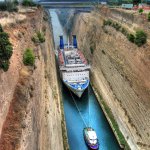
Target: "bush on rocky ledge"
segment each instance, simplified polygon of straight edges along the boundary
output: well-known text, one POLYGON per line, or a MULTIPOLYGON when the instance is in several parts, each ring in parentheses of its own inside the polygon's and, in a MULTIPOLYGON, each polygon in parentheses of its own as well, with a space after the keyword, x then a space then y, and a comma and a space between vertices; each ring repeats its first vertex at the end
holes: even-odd
MULTIPOLYGON (((116 29, 116 31, 120 31, 121 33, 125 35, 130 42, 134 43, 139 47, 143 45, 147 42, 147 34, 142 30, 140 30, 136 31, 135 35, 128 32, 126 29, 116 22, 113 21, 109 19, 108 20, 104 20, 103 25, 102 27, 105 33, 107 33, 104 27, 105 26, 110 26, 116 29)), ((150 17, 150 14, 149 15, 150 17)))
POLYGON ((9 37, 7 33, 5 32, 4 31, 1 25, 0 26, 0 68, 1 68, 5 71, 7 71, 9 67, 9 63, 11 62, 9 62, 11 55, 12 57, 12 49, 13 51, 12 45, 9 40, 9 37))
POLYGON ((128 34, 128 40, 133 43, 134 43, 135 37, 133 34, 128 34))
POLYGON ((32 49, 28 48, 27 48, 24 53, 23 58, 23 63, 28 66, 33 66, 35 62, 35 56, 32 49))
POLYGON ((137 31, 136 30, 135 39, 134 41, 136 45, 140 47, 141 46, 147 42, 147 36, 145 32, 141 30, 137 31))
POLYGON ((40 32, 38 32, 32 37, 32 41, 35 43, 41 43, 45 42, 45 40, 44 33, 39 31, 40 32))

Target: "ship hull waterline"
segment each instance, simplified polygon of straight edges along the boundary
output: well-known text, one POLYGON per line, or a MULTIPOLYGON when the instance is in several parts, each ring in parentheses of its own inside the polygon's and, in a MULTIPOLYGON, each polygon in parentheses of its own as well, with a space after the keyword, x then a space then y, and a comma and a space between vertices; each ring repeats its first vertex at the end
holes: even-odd
POLYGON ((82 95, 85 90, 86 90, 88 86, 84 89, 78 90, 79 89, 75 89, 70 86, 65 82, 63 80, 63 82, 69 90, 73 92, 77 97, 81 98, 82 95))

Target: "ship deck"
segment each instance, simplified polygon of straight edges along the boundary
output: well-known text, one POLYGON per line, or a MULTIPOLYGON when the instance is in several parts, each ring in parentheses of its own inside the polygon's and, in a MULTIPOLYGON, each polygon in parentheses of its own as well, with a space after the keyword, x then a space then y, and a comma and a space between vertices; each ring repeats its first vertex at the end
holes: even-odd
POLYGON ((70 49, 71 48, 67 49, 65 48, 64 50, 60 50, 58 55, 59 63, 61 66, 72 67, 77 67, 81 66, 79 67, 83 66, 81 67, 88 65, 86 60, 84 56, 81 51, 80 51, 77 49, 72 48, 70 49))

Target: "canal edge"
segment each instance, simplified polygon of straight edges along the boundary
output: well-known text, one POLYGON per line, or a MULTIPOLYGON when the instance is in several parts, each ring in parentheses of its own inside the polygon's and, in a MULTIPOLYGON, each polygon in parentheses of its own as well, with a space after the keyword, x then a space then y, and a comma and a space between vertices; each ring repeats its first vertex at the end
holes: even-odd
POLYGON ((67 131, 65 117, 64 110, 64 106, 62 98, 62 90, 61 92, 62 87, 61 80, 60 79, 58 67, 56 55, 55 56, 55 61, 57 76, 57 78, 59 90, 58 93, 59 91, 60 99, 59 97, 60 101, 60 105, 62 120, 61 119, 62 134, 63 142, 64 150, 70 150, 69 144, 68 141, 67 131))
POLYGON ((65 118, 64 111, 64 107, 62 97, 62 93, 61 89, 62 87, 60 78, 59 73, 57 59, 55 52, 55 45, 53 31, 51 17, 49 12, 47 8, 45 11, 46 15, 47 13, 49 24, 49 29, 52 35, 53 45, 54 58, 55 56, 54 60, 55 60, 54 64, 55 62, 55 67, 57 79, 58 88, 59 98, 58 98, 60 105, 61 121, 62 136, 63 140, 63 149, 66 150, 70 150, 68 140, 67 131, 65 118))
POLYGON ((120 130, 118 125, 115 119, 113 114, 112 113, 110 108, 103 99, 103 98, 96 89, 94 85, 94 83, 92 79, 90 79, 90 83, 96 97, 100 106, 101 106, 103 112, 113 132, 118 142, 121 149, 130 150, 131 150, 131 149, 128 144, 121 131, 120 130), (115 126, 114 128, 115 124, 117 124, 117 125, 116 129, 115 126), (107 110, 109 110, 109 115, 107 111, 107 110), (117 136, 119 135, 122 137, 117 136), (123 143, 122 141, 123 139, 123 143))

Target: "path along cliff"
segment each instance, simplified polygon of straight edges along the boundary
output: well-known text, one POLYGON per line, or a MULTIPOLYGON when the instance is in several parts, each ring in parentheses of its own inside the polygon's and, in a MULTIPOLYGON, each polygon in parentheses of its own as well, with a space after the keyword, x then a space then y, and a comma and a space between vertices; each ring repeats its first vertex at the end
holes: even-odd
POLYGON ((8 71, 4 72, 0 69, 0 150, 35 150, 39 149, 44 150, 63 150, 63 144, 62 123, 63 119, 62 118, 61 106, 58 82, 57 77, 55 59, 55 55, 53 49, 53 37, 51 27, 49 24, 48 16, 47 16, 42 8, 20 8, 18 13, 14 13, 2 12, 0 15, 0 21, 5 31, 9 34, 11 43, 13 44, 13 54, 10 61, 10 66, 8 71), (36 58, 34 67, 27 67, 23 65, 22 57, 24 52, 26 48, 33 48, 36 58), (34 34, 39 31, 44 32, 45 36, 45 42, 42 44, 35 44, 31 40, 34 34))
POLYGON ((91 65, 91 81, 96 92, 103 97, 103 101, 107 104, 111 111, 120 129, 129 145, 131 149, 136 150, 138 149, 143 150, 149 150, 150 148, 150 83, 150 46, 149 42, 140 48, 133 43, 129 42, 126 36, 111 26, 104 26, 103 21, 109 19, 120 24, 127 30, 131 32, 134 32, 140 27, 147 32, 149 41, 149 31, 145 26, 150 24, 146 21, 144 26, 141 20, 141 16, 137 18, 137 15, 131 15, 121 10, 111 9, 104 7, 102 7, 90 13, 86 13, 77 15, 75 19, 74 30, 73 34, 77 34, 78 40, 79 45, 78 46, 83 52, 86 57, 89 61, 91 65))

